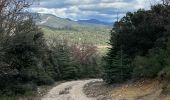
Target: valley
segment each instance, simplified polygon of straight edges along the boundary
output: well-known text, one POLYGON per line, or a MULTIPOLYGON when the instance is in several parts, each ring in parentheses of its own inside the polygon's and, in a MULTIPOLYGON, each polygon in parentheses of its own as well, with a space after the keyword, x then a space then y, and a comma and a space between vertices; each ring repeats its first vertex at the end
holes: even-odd
POLYGON ((36 20, 37 23, 45 34, 44 34, 46 39, 56 38, 60 39, 64 39, 68 41, 69 41, 69 43, 75 44, 88 43, 93 44, 97 46, 107 46, 109 41, 110 33, 111 27, 112 29, 112 24, 110 23, 107 24, 103 22, 97 21, 95 20, 94 22, 90 20, 91 21, 87 20, 75 21, 68 19, 60 18, 53 15, 47 14, 39 14, 36 20))

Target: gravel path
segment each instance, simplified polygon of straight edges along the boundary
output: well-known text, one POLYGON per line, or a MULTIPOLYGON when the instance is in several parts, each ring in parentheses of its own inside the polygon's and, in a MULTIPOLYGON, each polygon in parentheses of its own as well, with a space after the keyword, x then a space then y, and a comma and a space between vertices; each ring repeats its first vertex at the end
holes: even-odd
POLYGON ((43 97, 42 100, 96 100, 93 98, 94 99, 90 98, 86 97, 86 96, 83 92, 83 88, 85 84, 92 82, 98 81, 102 81, 103 80, 96 79, 92 79, 90 80, 86 80, 72 81, 64 83, 61 84, 55 87, 51 90, 50 90, 48 94, 43 97))

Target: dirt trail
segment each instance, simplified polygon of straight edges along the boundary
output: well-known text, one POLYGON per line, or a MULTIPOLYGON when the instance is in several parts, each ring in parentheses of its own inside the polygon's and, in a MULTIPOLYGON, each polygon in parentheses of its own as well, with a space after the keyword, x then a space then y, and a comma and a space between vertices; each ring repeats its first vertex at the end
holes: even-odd
POLYGON ((101 81, 103 80, 96 79, 93 79, 89 80, 84 80, 74 81, 63 83, 55 87, 51 90, 50 90, 48 94, 43 97, 42 100, 94 100, 94 99, 86 97, 86 96, 83 92, 83 88, 85 84, 89 83, 90 82, 101 81))
POLYGON ((104 45, 100 45, 96 47, 99 49, 107 48, 111 48, 111 46, 104 45))

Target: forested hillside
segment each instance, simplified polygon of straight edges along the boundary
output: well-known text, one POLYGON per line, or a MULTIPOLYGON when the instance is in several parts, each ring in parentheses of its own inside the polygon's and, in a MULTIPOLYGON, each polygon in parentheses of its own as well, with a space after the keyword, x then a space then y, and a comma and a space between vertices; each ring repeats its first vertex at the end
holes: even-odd
POLYGON ((68 40, 70 44, 74 44, 77 43, 75 44, 89 43, 93 44, 97 46, 104 46, 102 45, 106 46, 108 45, 107 43, 109 39, 110 34, 109 33, 110 31, 108 27, 108 29, 102 28, 79 28, 72 30, 62 29, 60 30, 53 28, 41 26, 42 29, 45 34, 43 35, 47 38, 55 38, 66 39, 68 40))
POLYGON ((97 46, 100 45, 104 46, 107 45, 108 39, 109 41, 111 26, 112 28, 112 23, 106 23, 95 20, 85 20, 75 21, 68 19, 60 18, 53 15, 47 14, 34 14, 36 23, 40 26, 45 34, 44 34, 46 38, 50 38, 52 37, 54 38, 67 39, 70 43, 75 44, 88 43, 93 44, 97 46))

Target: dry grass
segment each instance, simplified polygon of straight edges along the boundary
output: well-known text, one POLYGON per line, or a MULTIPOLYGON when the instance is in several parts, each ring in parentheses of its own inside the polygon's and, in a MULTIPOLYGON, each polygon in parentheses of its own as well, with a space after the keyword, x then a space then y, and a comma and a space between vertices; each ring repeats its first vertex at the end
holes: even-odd
POLYGON ((135 81, 137 82, 132 82, 132 81, 120 84, 108 85, 107 85, 102 82, 100 82, 90 83, 85 86, 84 89, 85 94, 89 97, 93 97, 97 98, 102 97, 110 97, 113 99, 98 99, 101 100, 170 100, 170 86, 166 87, 166 89, 164 90, 162 90, 162 86, 164 86, 164 83, 168 83, 170 82, 164 82, 160 83, 158 80, 154 79, 147 80, 145 79, 146 80, 135 81))
POLYGON ((141 81, 130 83, 122 84, 121 86, 117 87, 116 87, 111 91, 112 97, 113 97, 117 100, 123 100, 121 99, 126 100, 170 100, 170 96, 169 93, 168 93, 164 95, 162 94, 162 90, 160 86, 162 84, 158 82, 160 81, 154 80, 141 80, 141 81))

